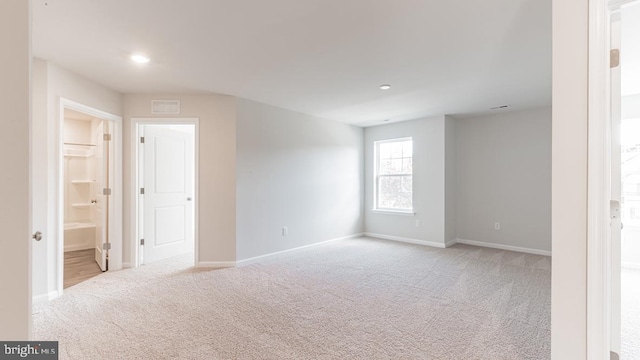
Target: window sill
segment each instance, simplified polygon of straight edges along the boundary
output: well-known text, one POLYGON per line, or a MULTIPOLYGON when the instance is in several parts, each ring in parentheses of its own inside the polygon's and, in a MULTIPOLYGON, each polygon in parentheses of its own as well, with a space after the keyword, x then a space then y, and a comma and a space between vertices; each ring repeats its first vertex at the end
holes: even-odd
POLYGON ((371 209, 371 213, 382 214, 394 215, 403 216, 415 216, 416 212, 406 211, 384 210, 378 209, 371 209))

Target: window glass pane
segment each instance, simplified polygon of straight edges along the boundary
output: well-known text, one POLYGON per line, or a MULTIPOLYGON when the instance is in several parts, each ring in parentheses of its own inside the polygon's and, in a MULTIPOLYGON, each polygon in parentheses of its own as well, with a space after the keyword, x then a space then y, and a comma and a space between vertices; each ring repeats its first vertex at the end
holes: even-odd
POLYGON ((379 146, 379 159, 387 159, 391 158, 391 143, 380 143, 379 146))
POLYGON ((413 150, 412 141, 410 140, 408 141, 403 142, 403 156, 406 157, 412 157, 413 150))
POLYGON ((380 176, 378 183, 378 208, 397 209, 412 209, 412 176, 380 176))
POLYGON ((398 198, 397 201, 396 209, 412 209, 412 198, 411 194, 402 193, 398 198))
POLYGON ((407 193, 411 194, 412 192, 412 176, 402 176, 401 179, 401 190, 403 193, 407 193))
POLYGON ((403 159, 402 160, 402 168, 400 173, 403 174, 412 174, 412 158, 405 158, 403 159))
POLYGON ((399 174, 403 174, 403 159, 391 159, 387 160, 381 160, 380 167, 379 171, 380 175, 399 174))
POLYGON ((382 159, 380 160, 379 169, 379 174, 383 175, 387 175, 391 173, 392 165, 392 160, 388 159, 382 159))
POLYGON ((390 143, 391 147, 391 157, 394 158, 402 158, 403 147, 402 142, 394 142, 390 143))

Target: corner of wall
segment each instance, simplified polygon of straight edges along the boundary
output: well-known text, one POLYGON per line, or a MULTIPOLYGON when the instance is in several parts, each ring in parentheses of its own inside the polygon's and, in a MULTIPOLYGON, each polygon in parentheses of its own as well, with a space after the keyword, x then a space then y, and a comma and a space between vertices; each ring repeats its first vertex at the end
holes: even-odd
POLYGON ((444 118, 445 124, 445 199, 445 243, 455 242, 457 235, 457 193, 456 150, 455 119, 446 114, 444 118))

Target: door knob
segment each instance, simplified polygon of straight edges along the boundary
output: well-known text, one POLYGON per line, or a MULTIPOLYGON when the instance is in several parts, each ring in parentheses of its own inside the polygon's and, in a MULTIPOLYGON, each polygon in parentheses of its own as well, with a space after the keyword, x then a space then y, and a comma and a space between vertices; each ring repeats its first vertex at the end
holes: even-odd
POLYGON ((192 198, 191 197, 187 197, 187 201, 192 201, 192 198))
POLYGON ((37 241, 41 241, 42 239, 42 233, 40 231, 36 231, 32 236, 33 239, 37 241))
POLYGON ((96 199, 92 199, 90 202, 92 203, 90 204, 96 204, 97 202, 97 200, 96 199))

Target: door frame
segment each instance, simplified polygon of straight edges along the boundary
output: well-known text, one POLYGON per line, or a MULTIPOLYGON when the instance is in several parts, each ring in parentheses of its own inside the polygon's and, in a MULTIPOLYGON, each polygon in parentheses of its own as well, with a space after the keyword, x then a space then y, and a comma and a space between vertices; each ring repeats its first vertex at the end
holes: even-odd
POLYGON ((611 45, 611 15, 625 5, 637 0, 589 0, 588 79, 588 155, 587 226, 587 291, 586 296, 587 314, 587 359, 592 360, 609 359, 611 347, 612 273, 612 244, 610 223, 611 171, 612 120, 611 115, 611 78, 609 68, 609 61, 611 45))
POLYGON ((609 4, 607 0, 589 0, 588 75, 588 143, 587 204, 587 286, 586 302, 587 308, 586 328, 587 360, 600 360, 609 358, 610 344, 610 264, 611 242, 609 221, 610 179, 611 118, 610 113, 609 54, 610 45, 609 4))
POLYGON ((140 266, 140 249, 139 234, 141 220, 139 216, 140 211, 139 200, 139 170, 140 163, 139 142, 139 133, 140 125, 194 125, 194 210, 193 214, 194 218, 194 266, 198 263, 199 259, 199 153, 199 118, 131 118, 130 139, 131 158, 130 169, 130 177, 129 182, 131 191, 130 204, 132 225, 130 228, 130 257, 127 265, 134 268, 140 266))
POLYGON ((64 150, 63 146, 64 124, 64 109, 70 109, 112 122, 112 144, 109 148, 112 153, 110 158, 114 160, 109 163, 110 171, 113 179, 110 183, 112 191, 111 200, 111 206, 109 206, 109 229, 111 249, 109 251, 109 270, 122 270, 122 256, 123 242, 122 237, 123 233, 122 228, 123 190, 122 144, 122 117, 61 97, 59 101, 58 116, 56 120, 57 133, 56 138, 57 163, 56 169, 57 173, 56 180, 56 208, 55 219, 57 226, 56 277, 58 286, 58 296, 63 295, 64 281, 64 172, 64 150))

